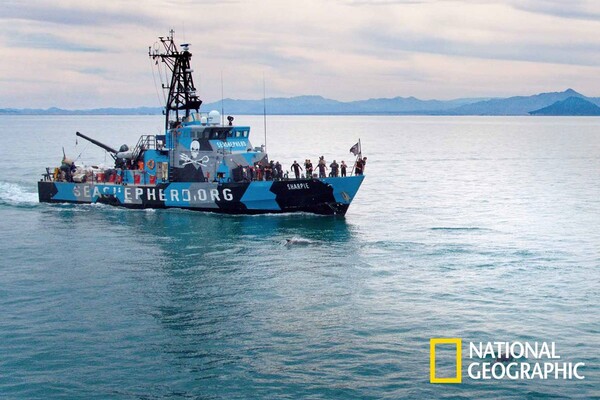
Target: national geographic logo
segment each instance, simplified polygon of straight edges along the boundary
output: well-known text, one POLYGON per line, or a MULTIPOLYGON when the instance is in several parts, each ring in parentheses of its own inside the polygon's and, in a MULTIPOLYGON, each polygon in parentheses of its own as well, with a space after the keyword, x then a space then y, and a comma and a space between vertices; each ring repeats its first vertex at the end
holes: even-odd
POLYGON ((458 338, 432 338, 430 341, 430 383, 462 383, 462 339, 458 338), (436 345, 448 345, 455 346, 456 350, 455 354, 456 372, 454 377, 436 377, 436 345))
MULTIPOLYGON (((581 380, 586 379, 581 370, 585 367, 585 363, 580 362, 576 363, 559 361, 562 357, 556 353, 556 342, 469 342, 468 349, 467 375, 472 380, 500 380, 504 379, 515 380, 545 380, 549 379, 560 380, 581 380)), ((430 343, 430 383, 436 383, 457 384, 462 382, 463 374, 462 338, 431 338, 430 343), (443 361, 454 361, 454 376, 437 377, 436 368, 436 352, 439 347, 443 347, 446 351, 450 346, 455 351, 451 360, 445 359, 443 361)))

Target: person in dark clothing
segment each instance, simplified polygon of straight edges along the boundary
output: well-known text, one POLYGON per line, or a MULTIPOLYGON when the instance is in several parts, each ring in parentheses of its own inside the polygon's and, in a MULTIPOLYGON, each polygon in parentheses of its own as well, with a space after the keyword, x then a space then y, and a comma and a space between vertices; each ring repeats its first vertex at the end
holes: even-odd
POLYGON ((64 172, 65 180, 68 182, 73 182, 73 175, 76 169, 74 162, 69 159, 65 157, 64 156, 60 167, 60 171, 64 172))
POLYGON ((341 173, 341 177, 346 177, 346 174, 347 166, 343 160, 342 160, 340 165, 341 173))
POLYGON ((295 159, 294 162, 291 167, 290 170, 294 172, 295 176, 295 179, 299 179, 300 177, 300 170, 302 170, 302 169, 295 159))
POLYGON ((272 159, 269 163, 270 175, 269 173, 270 179, 267 180, 276 180, 277 178, 277 171, 275 167, 275 163, 272 159))
POLYGON ((362 159, 359 158, 356 162, 355 167, 355 175, 362 175, 363 173, 363 163, 362 159))
POLYGON ((278 161, 275 163, 275 167, 274 167, 276 172, 277 178, 278 179, 280 180, 283 179, 283 173, 282 166, 278 161))
POLYGON ((337 164, 336 160, 332 160, 334 161, 330 164, 331 171, 330 175, 333 177, 338 177, 339 172, 339 164, 337 164))
POLYGON ((320 161, 318 165, 319 173, 319 178, 326 178, 326 171, 327 167, 326 167, 325 163, 320 161))
POLYGON ((367 157, 364 157, 362 161, 362 173, 363 175, 365 170, 367 159, 367 157))
POLYGON ((309 158, 305 162, 306 174, 306 178, 311 179, 313 175, 313 166, 309 158))
POLYGON ((264 176, 266 181, 271 181, 272 179, 272 174, 273 170, 272 167, 272 163, 268 164, 264 167, 264 176))

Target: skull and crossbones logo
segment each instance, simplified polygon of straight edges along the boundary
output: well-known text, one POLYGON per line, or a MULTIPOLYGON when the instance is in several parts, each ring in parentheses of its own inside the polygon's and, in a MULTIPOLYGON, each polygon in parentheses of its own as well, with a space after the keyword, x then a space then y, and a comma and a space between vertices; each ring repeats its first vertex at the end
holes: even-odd
POLYGON ((180 155, 180 160, 183 161, 182 166, 188 165, 189 164, 193 164, 196 168, 201 166, 205 167, 209 160, 209 157, 205 155, 202 158, 198 159, 200 148, 200 143, 196 140, 192 140, 190 147, 190 151, 191 157, 186 154, 182 153, 180 155))

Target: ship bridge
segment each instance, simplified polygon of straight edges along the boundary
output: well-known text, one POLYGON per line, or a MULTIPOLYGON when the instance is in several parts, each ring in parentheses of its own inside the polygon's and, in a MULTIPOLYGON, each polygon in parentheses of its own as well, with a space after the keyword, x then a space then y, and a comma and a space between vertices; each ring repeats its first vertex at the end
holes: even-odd
POLYGON ((245 152, 252 148, 249 140, 249 135, 250 127, 246 126, 226 127, 214 127, 190 126, 190 134, 191 140, 208 141, 214 150, 226 149, 232 152, 245 152))
POLYGON ((199 142, 201 150, 208 151, 218 151, 223 149, 230 153, 253 151, 249 138, 250 127, 246 126, 206 126, 184 123, 182 126, 172 129, 166 137, 167 147, 173 149, 180 145, 189 147, 193 141, 199 142))

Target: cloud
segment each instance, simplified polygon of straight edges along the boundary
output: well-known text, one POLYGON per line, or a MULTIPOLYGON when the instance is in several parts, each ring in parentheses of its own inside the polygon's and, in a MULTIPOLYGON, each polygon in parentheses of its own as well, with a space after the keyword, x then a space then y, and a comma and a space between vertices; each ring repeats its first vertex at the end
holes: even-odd
POLYGON ((107 76, 109 72, 108 70, 104 68, 90 67, 83 67, 85 68, 80 68, 76 70, 78 72, 83 74, 96 75, 103 76, 107 76))
POLYGON ((545 63, 590 66, 596 66, 600 64, 600 44, 592 41, 576 43, 553 43, 544 44, 532 42, 527 40, 511 42, 503 41, 499 34, 498 39, 483 43, 474 43, 468 40, 453 39, 442 37, 425 36, 408 33, 400 34, 380 31, 376 32, 363 32, 362 39, 365 43, 366 51, 376 57, 396 57, 405 53, 424 53, 495 60, 521 61, 545 63))
POLYGON ((95 26, 103 25, 132 24, 138 25, 145 24, 156 24, 160 21, 154 16, 150 15, 144 11, 139 2, 124 1, 118 2, 105 2, 99 3, 91 2, 35 0, 26 1, 12 0, 3 0, 0 4, 0 19, 22 20, 35 21, 43 23, 52 23, 60 25, 95 26))
POLYGON ((385 15, 379 15, 359 29, 355 34, 356 38, 363 43, 363 48, 374 55, 383 53, 387 57, 386 51, 395 54, 406 52, 441 54, 451 56, 561 64, 594 66, 599 64, 600 43, 596 39, 596 33, 600 27, 599 21, 581 21, 576 25, 568 23, 558 23, 554 17, 543 14, 531 15, 507 5, 494 4, 494 2, 478 2, 470 5, 467 12, 462 8, 456 7, 455 2, 439 2, 427 6, 407 7, 388 11, 385 15), (374 20, 379 21, 379 28, 373 31, 374 20))
POLYGON ((382 6, 399 5, 420 4, 424 4, 435 3, 441 0, 344 0, 343 3, 353 6, 382 6))
POLYGON ((69 40, 60 37, 53 34, 29 33, 24 33, 17 35, 11 35, 7 40, 9 46, 12 47, 26 48, 49 49, 71 52, 104 52, 106 49, 69 40))
POLYGON ((516 9, 536 14, 543 14, 566 19, 577 19, 598 20, 600 17, 600 3, 596 0, 503 0, 400 0, 340 0, 343 4, 360 7, 384 6, 395 7, 415 5, 428 5, 432 4, 440 6, 451 4, 457 7, 464 7, 472 5, 509 5, 516 9))
POLYGON ((572 0, 568 1, 560 0, 512 0, 511 4, 514 8, 525 11, 538 14, 545 14, 560 18, 590 20, 597 21, 600 17, 600 4, 595 0, 572 0))

